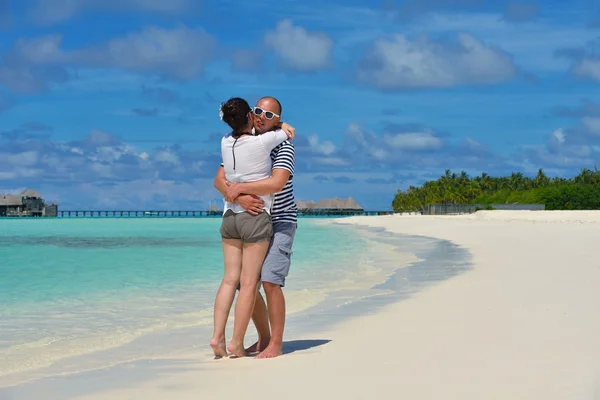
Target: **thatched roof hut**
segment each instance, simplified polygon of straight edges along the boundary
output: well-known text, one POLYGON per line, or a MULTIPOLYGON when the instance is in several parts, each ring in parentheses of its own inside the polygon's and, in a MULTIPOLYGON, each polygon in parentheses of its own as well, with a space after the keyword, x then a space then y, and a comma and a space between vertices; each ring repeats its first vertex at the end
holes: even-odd
POLYGON ((312 200, 306 201, 297 201, 297 206, 299 210, 363 210, 363 207, 358 204, 351 196, 347 199, 338 198, 326 199, 322 199, 317 203, 312 200))
POLYGON ((20 193, 21 197, 33 198, 40 199, 42 198, 42 195, 38 192, 32 189, 27 189, 20 193))
POLYGON ((307 201, 307 202, 299 200, 296 203, 299 210, 309 209, 313 209, 316 208, 316 203, 312 200, 307 201))
POLYGON ((22 196, 20 195, 16 195, 7 194, 3 195, 0 195, 0 206, 21 206, 22 204, 22 196))
POLYGON ((23 198, 36 199, 42 199, 42 195, 35 190, 31 189, 25 189, 19 194, 0 194, 0 206, 21 206, 23 203, 23 198))

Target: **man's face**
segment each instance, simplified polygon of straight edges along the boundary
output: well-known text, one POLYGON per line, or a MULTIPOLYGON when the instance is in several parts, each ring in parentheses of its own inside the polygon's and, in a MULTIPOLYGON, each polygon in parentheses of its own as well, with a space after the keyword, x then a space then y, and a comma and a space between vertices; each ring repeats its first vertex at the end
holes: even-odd
POLYGON ((271 112, 278 115, 280 114, 280 111, 277 102, 271 99, 263 99, 256 102, 256 106, 264 111, 259 115, 253 114, 254 126, 256 134, 261 134, 273 130, 280 120, 281 117, 275 116, 271 119, 267 119, 265 115, 266 112, 271 112))

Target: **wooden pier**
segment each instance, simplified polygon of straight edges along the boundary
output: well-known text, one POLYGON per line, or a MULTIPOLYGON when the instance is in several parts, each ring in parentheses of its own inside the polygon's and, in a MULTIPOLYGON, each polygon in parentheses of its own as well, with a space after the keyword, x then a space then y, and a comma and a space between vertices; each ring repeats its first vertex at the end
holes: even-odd
POLYGON ((58 211, 58 217, 65 218, 82 217, 113 218, 117 217, 130 218, 155 217, 153 218, 184 217, 200 217, 221 216, 223 211, 208 211, 186 210, 150 210, 148 211, 138 210, 65 210, 63 211, 58 211))
MULTIPOLYGON (((150 210, 146 211, 140 210, 65 210, 56 212, 60 218, 92 217, 99 218, 117 218, 171 218, 194 217, 222 217, 222 211, 208 210, 150 210)), ((345 216, 361 216, 392 215, 393 211, 375 211, 353 210, 298 210, 298 217, 322 217, 345 216)))
POLYGON ((376 211, 354 210, 326 210, 322 209, 320 210, 298 210, 298 216, 301 217, 303 216, 308 217, 318 217, 341 216, 371 216, 388 215, 392 215, 394 211, 376 211))
MULTIPOLYGON (((23 214, 13 215, 0 215, 0 218, 83 218, 181 218, 222 217, 222 211, 212 210, 57 210, 56 215, 40 216, 36 216, 23 214)), ((313 209, 309 210, 298 210, 298 217, 330 217, 353 216, 367 216, 392 215, 394 211, 376 211, 354 210, 336 210, 313 209)))

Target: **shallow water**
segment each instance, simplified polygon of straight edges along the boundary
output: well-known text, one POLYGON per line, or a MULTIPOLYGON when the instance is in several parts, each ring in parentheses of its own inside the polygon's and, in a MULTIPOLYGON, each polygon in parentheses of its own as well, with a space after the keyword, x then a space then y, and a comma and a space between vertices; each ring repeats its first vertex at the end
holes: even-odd
MULTIPOLYGON (((156 335, 190 327, 209 326, 212 322, 212 302, 222 275, 222 253, 218 231, 220 220, 216 218, 196 219, 122 219, 118 218, 94 219, 78 219, 2 220, 0 227, 0 275, 0 386, 23 380, 26 372, 31 378, 41 369, 55 365, 69 365, 61 372, 74 372, 80 367, 76 361, 87 355, 119 348, 128 344, 149 340, 156 335)), ((392 272, 373 262, 374 257, 387 250, 347 227, 324 224, 322 220, 301 219, 294 244, 293 266, 286 290, 289 315, 311 308, 326 299, 339 298, 349 291, 365 290, 392 272)), ((106 363, 122 362, 121 356, 131 359, 173 351, 173 343, 165 344, 156 343, 148 353, 143 346, 129 346, 127 351, 107 358, 106 363)))

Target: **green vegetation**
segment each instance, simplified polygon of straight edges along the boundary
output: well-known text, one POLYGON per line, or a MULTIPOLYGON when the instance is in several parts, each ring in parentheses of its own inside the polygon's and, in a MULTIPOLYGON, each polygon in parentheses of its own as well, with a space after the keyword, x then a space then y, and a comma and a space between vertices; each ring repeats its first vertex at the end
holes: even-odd
POLYGON ((484 205, 486 209, 491 209, 490 204, 510 204, 514 203, 529 204, 545 204, 547 210, 583 210, 600 209, 600 172, 596 167, 593 171, 587 168, 582 170, 578 175, 570 179, 555 177, 549 179, 540 168, 535 178, 526 177, 521 173, 513 173, 508 177, 492 177, 483 172, 480 176, 470 178, 464 170, 458 175, 448 170, 438 180, 425 182, 421 187, 410 186, 406 191, 398 191, 392 203, 392 207, 395 212, 410 212, 424 209, 429 204, 475 204, 484 205))

